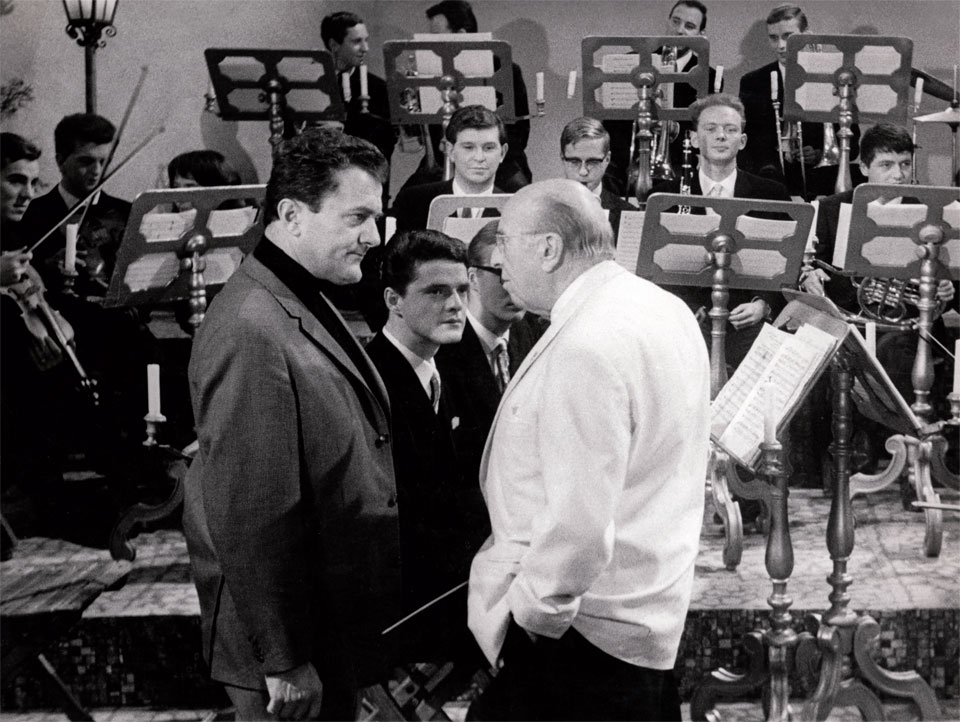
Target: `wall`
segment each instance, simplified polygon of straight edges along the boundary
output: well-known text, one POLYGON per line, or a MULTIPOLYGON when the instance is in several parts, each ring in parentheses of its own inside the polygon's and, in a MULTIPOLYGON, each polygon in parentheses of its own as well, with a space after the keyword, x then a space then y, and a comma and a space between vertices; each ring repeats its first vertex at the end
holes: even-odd
MULTIPOLYGON (((117 122, 121 118, 144 65, 149 68, 140 98, 132 114, 116 157, 121 158, 153 128, 162 123, 167 130, 109 184, 109 191, 127 198, 163 182, 165 163, 177 153, 205 146, 227 154, 249 182, 261 181, 269 175, 269 133, 265 122, 227 123, 204 111, 203 97, 208 81, 202 52, 206 47, 318 48, 320 17, 346 7, 364 16, 374 43, 370 69, 382 75, 383 61, 377 43, 428 30, 424 12, 431 2, 416 0, 340 3, 317 0, 122 0, 116 16, 117 34, 97 54, 99 112, 117 122)), ((546 72, 546 118, 534 121, 528 153, 536 179, 559 175, 557 139, 564 123, 582 113, 579 97, 565 99, 568 71, 580 67, 580 39, 588 35, 656 35, 665 32, 665 22, 671 3, 630 0, 475 0, 474 6, 481 28, 510 43, 533 96, 535 71, 546 72)), ((36 99, 3 127, 32 138, 43 146, 42 171, 45 182, 56 183, 58 176, 53 158, 52 130, 62 115, 83 110, 83 51, 65 35, 63 5, 56 0, 13 0, 13 10, 0 19, 0 78, 22 77, 33 85, 36 99)), ((804 4, 813 32, 906 35, 914 40, 914 65, 949 83, 960 51, 960 0, 807 0, 804 4)), ((711 0, 706 33, 711 42, 711 65, 725 65, 725 89, 735 92, 744 72, 774 59, 766 44, 764 16, 777 3, 752 0, 711 0)), ((920 126, 920 178, 932 184, 948 184, 950 173, 950 131, 943 123, 920 126)), ((394 160, 395 179, 403 179, 419 159, 397 153, 394 160)), ((920 113, 943 110, 948 103, 925 96, 920 113)))

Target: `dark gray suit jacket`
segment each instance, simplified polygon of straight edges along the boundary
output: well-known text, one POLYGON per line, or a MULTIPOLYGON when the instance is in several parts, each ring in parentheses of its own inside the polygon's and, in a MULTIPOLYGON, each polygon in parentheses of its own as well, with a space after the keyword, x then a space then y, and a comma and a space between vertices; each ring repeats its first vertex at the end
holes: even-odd
POLYGON ((324 684, 324 699, 351 699, 356 689, 379 673, 386 654, 379 632, 399 616, 399 532, 386 391, 372 366, 366 375, 379 381, 373 389, 335 339, 279 278, 251 254, 213 302, 194 342, 188 376, 201 449, 186 478, 184 526, 201 604, 204 656, 215 680, 241 687, 263 689, 264 674, 285 671, 312 660, 324 684))

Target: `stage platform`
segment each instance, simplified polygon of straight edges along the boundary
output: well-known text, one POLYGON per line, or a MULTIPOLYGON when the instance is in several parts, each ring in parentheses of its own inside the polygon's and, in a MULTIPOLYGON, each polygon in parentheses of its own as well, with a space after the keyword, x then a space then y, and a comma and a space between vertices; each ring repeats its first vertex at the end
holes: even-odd
MULTIPOLYGON (((99 593, 69 632, 43 650, 50 663, 97 720, 178 720, 210 718, 227 704, 219 689, 204 680, 200 655, 198 605, 182 535, 177 529, 161 529, 136 537, 137 558, 118 587, 99 593)), ((958 677, 960 665, 960 518, 945 512, 942 554, 937 559, 923 556, 924 516, 903 510, 896 488, 853 501, 856 524, 856 546, 849 562, 851 608, 870 614, 881 625, 880 662, 887 669, 916 670, 930 683, 944 707, 946 720, 960 717, 958 677)), ((754 533, 746 536, 742 561, 735 572, 725 569, 722 559, 723 534, 707 506, 693 597, 677 668, 685 702, 705 672, 744 662, 740 640, 747 632, 767 625, 771 587, 764 568, 764 536, 754 533)), ((797 563, 788 587, 795 624, 799 628, 806 613, 826 610, 831 564, 824 539, 830 502, 817 490, 794 490, 789 498, 790 528, 797 563)), ((11 560, 0 563, 0 590, 23 574, 110 560, 107 552, 55 540, 33 538, 22 540, 11 560)), ((55 707, 55 700, 32 669, 2 679, 2 719, 19 722, 62 719, 62 713, 44 712, 55 707)), ((762 720, 759 701, 721 706, 728 720, 762 720)), ((911 707, 890 699, 888 719, 911 719, 911 707)), ((830 719, 859 719, 855 710, 840 710, 830 719)), ((794 694, 801 697, 805 691, 794 686, 794 694)))

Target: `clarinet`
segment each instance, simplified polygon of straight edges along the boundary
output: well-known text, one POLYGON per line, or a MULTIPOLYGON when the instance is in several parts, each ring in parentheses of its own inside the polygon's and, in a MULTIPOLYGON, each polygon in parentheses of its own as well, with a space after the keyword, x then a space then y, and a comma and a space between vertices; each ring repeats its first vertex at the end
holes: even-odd
MULTIPOLYGON (((688 136, 683 139, 683 160, 681 168, 680 187, 680 195, 691 195, 692 171, 692 166, 690 161, 691 149, 690 140, 688 136)), ((691 211, 691 207, 687 205, 680 205, 678 211, 681 214, 689 214, 691 211)))
POLYGON ((783 137, 781 125, 779 94, 779 77, 777 69, 770 72, 771 103, 773 107, 776 130, 777 146, 777 152, 782 173, 785 173, 785 163, 783 153, 783 137))

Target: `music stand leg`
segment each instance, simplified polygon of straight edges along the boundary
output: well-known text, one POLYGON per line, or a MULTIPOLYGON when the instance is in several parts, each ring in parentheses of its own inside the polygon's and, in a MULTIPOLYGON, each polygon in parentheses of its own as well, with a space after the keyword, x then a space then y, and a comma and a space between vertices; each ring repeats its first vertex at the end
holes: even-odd
POLYGON ((859 709, 864 719, 883 719, 882 705, 877 695, 864 682, 887 694, 912 699, 921 710, 921 719, 940 719, 942 714, 932 689, 916 672, 891 672, 881 669, 872 658, 879 639, 879 625, 870 617, 850 610, 847 589, 853 580, 847 572, 847 563, 854 547, 854 523, 849 495, 852 424, 851 392, 854 375, 848 359, 838 354, 832 365, 835 398, 833 424, 835 457, 835 483, 827 529, 827 545, 833 565, 833 572, 828 579, 832 589, 828 598, 832 606, 822 615, 811 615, 807 620, 808 631, 801 635, 797 648, 798 666, 812 668, 819 657, 819 678, 816 690, 803 707, 801 718, 805 720, 824 720, 836 706, 853 705, 859 709))

